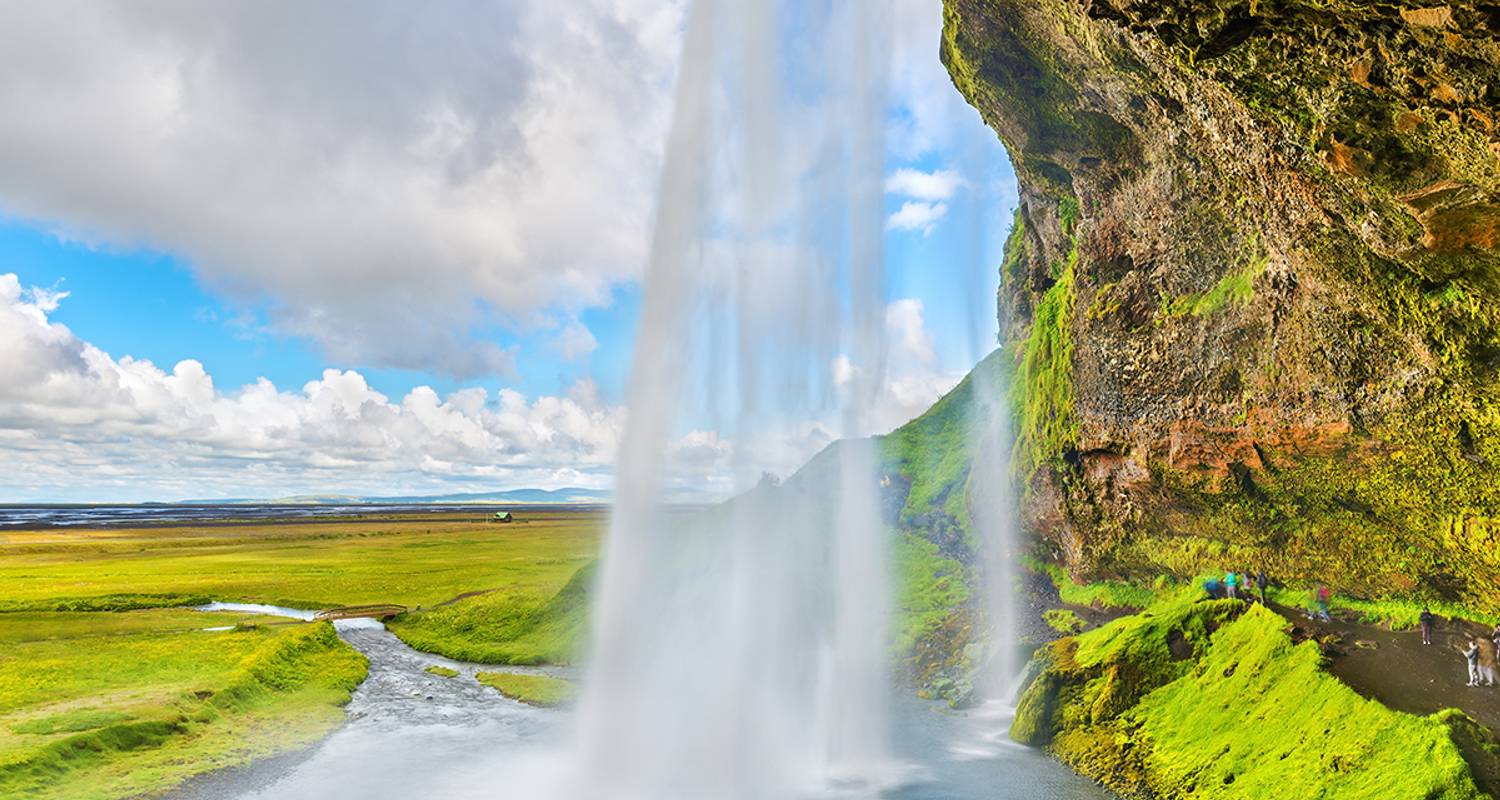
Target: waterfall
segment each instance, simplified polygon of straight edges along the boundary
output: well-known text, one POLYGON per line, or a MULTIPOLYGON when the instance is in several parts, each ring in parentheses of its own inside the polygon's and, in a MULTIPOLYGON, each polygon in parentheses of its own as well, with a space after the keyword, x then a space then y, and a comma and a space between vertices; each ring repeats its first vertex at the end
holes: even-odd
POLYGON ((883 173, 890 14, 879 2, 823 4, 699 0, 690 11, 651 249, 618 470, 617 498, 602 557, 589 659, 579 711, 575 795, 581 798, 787 798, 837 789, 864 791, 882 779, 890 765, 887 711, 890 565, 878 504, 877 454, 865 428, 884 372, 883 173), (692 514, 663 504, 663 491, 692 467, 678 441, 704 429, 720 432, 730 444, 735 500, 692 514), (784 483, 762 478, 778 441, 825 423, 829 438, 845 437, 784 483))
POLYGON ((969 500, 977 550, 987 645, 985 658, 975 682, 976 691, 993 707, 1007 713, 1020 677, 1019 640, 1019 606, 1024 595, 1018 585, 1019 527, 1010 464, 1012 442, 1006 387, 1002 385, 1000 359, 1006 355, 1002 352, 986 360, 973 372, 972 421, 973 458, 969 500))

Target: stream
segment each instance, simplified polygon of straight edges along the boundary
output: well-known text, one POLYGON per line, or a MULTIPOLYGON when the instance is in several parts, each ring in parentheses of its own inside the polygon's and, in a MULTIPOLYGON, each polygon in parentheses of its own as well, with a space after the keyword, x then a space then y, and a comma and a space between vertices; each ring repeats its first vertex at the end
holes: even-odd
MULTIPOLYGON (((455 661, 410 649, 376 620, 353 619, 334 623, 340 636, 369 659, 369 675, 348 704, 349 721, 316 746, 233 769, 202 775, 168 796, 169 800, 470 800, 555 798, 561 794, 556 776, 567 774, 563 760, 573 717, 567 711, 537 709, 508 699, 473 679, 476 671, 529 672, 571 677, 567 669, 484 666, 455 661), (424 672, 432 664, 458 670, 458 677, 444 678, 424 672)), ((1087 800, 1111 795, 1040 752, 1011 743, 1003 734, 1008 723, 1002 714, 979 710, 965 715, 904 695, 894 705, 897 753, 910 765, 904 784, 879 796, 894 800, 1087 800)), ((307 618, 311 612, 240 604, 214 604, 206 609, 307 618)))

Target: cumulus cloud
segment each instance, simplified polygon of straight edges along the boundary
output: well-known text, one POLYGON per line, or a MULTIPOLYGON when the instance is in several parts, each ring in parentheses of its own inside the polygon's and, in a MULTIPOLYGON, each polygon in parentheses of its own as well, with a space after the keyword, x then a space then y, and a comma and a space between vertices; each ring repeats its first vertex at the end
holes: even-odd
MULTIPOLYGON (((358 371, 331 369, 292 392, 262 380, 230 391, 220 388, 198 360, 182 360, 169 370, 130 356, 115 358, 51 319, 63 293, 23 288, 15 274, 0 274, 0 454, 9 466, 0 476, 0 496, 20 500, 178 499, 333 492, 367 494, 493 490, 513 487, 610 486, 626 411, 608 402, 592 381, 579 380, 564 395, 529 397, 510 389, 465 388, 445 395, 421 385, 394 399, 374 389, 358 371)), ((834 419, 793 420, 740 443, 715 430, 695 429, 678 436, 668 448, 668 485, 726 494, 736 489, 735 470, 747 465, 787 475, 844 432, 834 419)), ((919 414, 960 377, 940 371, 920 300, 903 299, 885 308, 888 380, 879 393, 868 433, 884 432, 919 414)), ((860 369, 841 356, 832 365, 832 384, 844 387, 860 369)))
POLYGON ((473 329, 529 319, 538 309, 606 304, 611 283, 636 278, 645 244, 679 43, 682 1, 584 0, 555 4, 508 0, 431 6, 392 1, 327 3, 60 0, 10 7, 0 18, 0 106, 16 112, 0 115, 0 210, 92 244, 159 249, 181 255, 209 286, 264 314, 274 331, 313 339, 335 361, 443 371, 456 377, 506 373, 512 354, 474 341, 473 329))
POLYGON ((581 321, 574 319, 564 326, 554 340, 554 346, 565 361, 574 361, 587 355, 597 349, 598 343, 592 332, 581 321))
POLYGON ((977 114, 961 97, 953 86, 952 79, 939 59, 943 13, 941 0, 897 0, 893 5, 894 16, 891 89, 897 106, 887 138, 893 155, 899 160, 908 160, 954 145, 957 120, 977 121, 977 114))
MULTIPOLYGON (((918 416, 960 381, 963 373, 943 370, 940 365, 932 336, 926 327, 924 305, 920 299, 908 298, 893 301, 885 308, 884 321, 887 346, 884 384, 877 390, 870 416, 870 429, 859 433, 868 434, 885 433, 918 416)), ((852 362, 848 356, 840 354, 831 361, 829 367, 830 380, 836 389, 848 389, 865 374, 864 368, 852 362)))
POLYGON ((887 230, 915 231, 920 230, 925 236, 931 233, 937 222, 947 214, 948 208, 947 204, 942 202, 933 203, 913 201, 906 201, 899 209, 888 216, 886 223, 887 230))
MULTIPOLYGON (((309 338, 333 361, 437 371, 458 377, 510 374, 516 356, 475 334, 496 325, 525 327, 543 311, 566 314, 610 302, 610 285, 638 278, 660 164, 686 0, 577 0, 562 4, 518 0, 426 6, 389 0, 303 4, 241 0, 207 5, 189 0, 58 0, 13 6, 0 16, 0 106, 25 112, 0 116, 0 211, 96 246, 152 248, 181 256, 210 289, 260 316, 273 332, 309 338)), ((938 0, 894 2, 890 146, 901 159, 947 144, 954 110, 964 108, 937 57, 942 14, 938 0)), ((893 230, 926 230, 947 208, 916 194, 920 202, 892 217, 893 230)))
POLYGON ((937 170, 926 172, 909 168, 902 168, 897 170, 888 177, 886 183, 886 191, 890 194, 929 201, 949 200, 963 181, 961 177, 955 170, 937 170))
POLYGON ((406 490, 607 484, 625 411, 606 402, 592 382, 578 381, 566 395, 528 398, 512 390, 461 389, 444 397, 423 385, 394 400, 373 389, 359 372, 330 369, 295 392, 283 391, 263 379, 234 391, 221 391, 199 361, 183 360, 169 370, 127 356, 117 360, 47 317, 59 298, 53 293, 23 291, 15 274, 0 275, 0 448, 11 466, 0 479, 0 492, 9 497, 170 499, 338 491, 365 493, 406 490))

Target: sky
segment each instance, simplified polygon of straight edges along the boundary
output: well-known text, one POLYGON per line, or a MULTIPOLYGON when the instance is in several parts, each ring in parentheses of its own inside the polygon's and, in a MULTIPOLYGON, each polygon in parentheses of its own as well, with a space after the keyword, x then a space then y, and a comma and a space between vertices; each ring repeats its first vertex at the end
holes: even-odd
MULTIPOLYGON (((674 0, 499 0, 487 3, 324 2, 61 0, 0 10, 0 459, 0 502, 110 502, 329 494, 409 494, 575 486, 608 488, 621 431, 663 151, 671 119, 686 5, 674 0)), ((940 0, 895 0, 885 161, 886 326, 892 362, 868 433, 885 432, 929 406, 993 346, 995 270, 1015 199, 1014 181, 1000 143, 956 93, 938 59, 940 0)), ((735 443, 707 422, 680 431, 684 485, 713 485, 735 443)), ((779 451, 773 468, 788 472, 832 435, 822 428, 779 451)))

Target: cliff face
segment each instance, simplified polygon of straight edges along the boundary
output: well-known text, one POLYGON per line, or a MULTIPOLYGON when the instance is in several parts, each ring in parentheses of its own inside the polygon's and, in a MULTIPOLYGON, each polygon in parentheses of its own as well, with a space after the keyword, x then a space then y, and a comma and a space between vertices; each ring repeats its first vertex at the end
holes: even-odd
POLYGON ((1439 6, 1330 0, 945 0, 943 58, 958 86, 1005 142, 1016 168, 1022 200, 1003 266, 1000 314, 1015 362, 1018 478, 1024 483, 1026 521, 1077 574, 1263 566, 1283 579, 1328 581, 1353 594, 1413 593, 1500 609, 1500 394, 1500 3, 1455 3, 1439 6))

